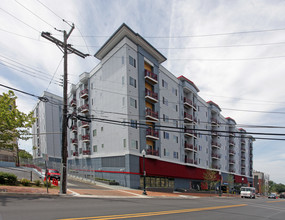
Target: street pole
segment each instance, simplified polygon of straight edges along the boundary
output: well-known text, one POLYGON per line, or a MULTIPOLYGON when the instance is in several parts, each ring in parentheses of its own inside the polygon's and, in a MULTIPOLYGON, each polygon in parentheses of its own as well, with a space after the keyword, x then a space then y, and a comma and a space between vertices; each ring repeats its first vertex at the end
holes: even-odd
POLYGON ((147 195, 146 190, 146 178, 145 163, 145 154, 146 154, 145 150, 142 151, 143 157, 143 195, 147 195))
POLYGON ((64 57, 64 67, 63 88, 63 108, 62 129, 62 147, 61 151, 62 155, 62 167, 61 182, 60 187, 61 185, 60 191, 62 194, 66 194, 67 190, 67 159, 68 155, 67 148, 67 111, 68 113, 67 104, 67 93, 68 71, 67 58, 68 52, 70 53, 74 53, 79 56, 83 58, 90 55, 88 54, 84 54, 77 50, 72 47, 67 42, 68 39, 74 29, 74 24, 72 24, 71 29, 68 34, 64 29, 63 34, 63 42, 51 36, 51 34, 47 32, 43 32, 42 31, 41 36, 54 43, 62 49, 63 49, 64 57))

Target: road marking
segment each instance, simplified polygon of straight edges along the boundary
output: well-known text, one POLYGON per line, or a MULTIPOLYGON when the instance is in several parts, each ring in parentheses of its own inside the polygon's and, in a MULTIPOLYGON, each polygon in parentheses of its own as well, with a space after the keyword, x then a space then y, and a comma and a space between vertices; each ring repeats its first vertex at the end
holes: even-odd
POLYGON ((163 211, 153 212, 139 213, 127 214, 115 215, 103 216, 87 217, 75 218, 59 219, 62 220, 84 220, 93 219, 100 220, 119 219, 129 218, 142 217, 154 216, 163 215, 174 214, 185 213, 194 212, 211 210, 222 209, 228 208, 239 207, 247 206, 247 204, 240 204, 238 205, 219 206, 211 207, 197 208, 189 209, 175 210, 163 211))
POLYGON ((80 194, 76 192, 69 189, 66 190, 72 193, 76 196, 79 196, 80 194))
POLYGON ((285 200, 279 200, 277 201, 267 201, 267 203, 274 203, 281 202, 285 202, 285 200))

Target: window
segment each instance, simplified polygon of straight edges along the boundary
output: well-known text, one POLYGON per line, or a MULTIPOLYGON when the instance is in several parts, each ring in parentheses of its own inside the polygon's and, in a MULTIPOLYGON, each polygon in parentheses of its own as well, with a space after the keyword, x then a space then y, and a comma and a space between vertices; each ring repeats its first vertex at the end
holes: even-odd
POLYGON ((163 98, 163 104, 167 105, 168 107, 168 101, 164 96, 163 98))
POLYGON ((124 85, 125 81, 125 77, 123 75, 122 77, 122 85, 124 85))
POLYGON ((101 131, 103 131, 103 127, 101 127, 101 131))
POLYGON ((134 78, 130 77, 129 80, 130 85, 136 88, 136 80, 134 78))
POLYGON ((91 83, 91 89, 93 89, 93 83, 91 83))
POLYGON ((166 149, 164 147, 164 156, 166 156, 166 149))
POLYGON ((136 61, 133 57, 129 56, 129 64, 133 66, 134 67, 136 67, 136 61))
POLYGON ((174 142, 178 143, 178 136, 174 135, 173 134, 174 142))
POLYGON ((97 152, 97 145, 94 145, 93 148, 93 152, 97 152))
POLYGON ((138 141, 136 140, 131 140, 131 148, 136 149, 138 149, 138 141))
POLYGON ((131 124, 130 122, 131 127, 136 128, 137 128, 137 121, 135 120, 131 120, 131 124))
POLYGON ((92 102, 92 107, 93 105, 93 99, 91 100, 92 102))
POLYGON ((125 97, 123 97, 122 100, 122 106, 125 106, 125 97))
POLYGON ((97 134, 97 130, 95 128, 93 131, 93 136, 94 138, 97 134))
POLYGON ((200 157, 199 159, 199 165, 200 163, 200 157))
POLYGON ((127 142, 126 144, 126 139, 123 139, 123 147, 126 148, 127 142))
POLYGON ((199 145, 199 151, 202 151, 202 146, 199 145))
POLYGON ((130 98, 130 106, 135 107, 133 108, 137 108, 137 100, 131 97, 130 98))
POLYGON ((104 144, 102 144, 101 147, 104 148, 104 144))
POLYGON ((168 83, 166 81, 162 80, 162 87, 166 88, 167 90, 168 88, 168 83))
POLYGON ((124 64, 124 56, 122 56, 122 64, 124 64))
POLYGON ((169 122, 169 117, 167 115, 163 114, 163 121, 165 122, 169 122))
POLYGON ((167 132, 162 133, 164 134, 164 139, 169 139, 169 133, 167 132))
POLYGON ((173 157, 177 159, 179 158, 178 153, 179 152, 173 152, 173 157))

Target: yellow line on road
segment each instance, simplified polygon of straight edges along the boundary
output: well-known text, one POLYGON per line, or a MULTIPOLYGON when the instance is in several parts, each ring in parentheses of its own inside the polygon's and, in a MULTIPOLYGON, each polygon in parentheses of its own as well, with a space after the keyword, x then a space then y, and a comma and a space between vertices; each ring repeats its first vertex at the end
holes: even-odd
POLYGON ((267 201, 267 203, 274 203, 281 202, 285 202, 285 200, 278 200, 276 201, 267 201))
POLYGON ((240 207, 247 206, 247 204, 240 204, 238 205, 219 206, 211 207, 198 208, 188 209, 174 210, 164 211, 152 212, 140 213, 126 214, 116 215, 102 216, 88 217, 74 218, 60 219, 63 220, 86 220, 91 219, 101 220, 118 219, 131 218, 140 217, 144 217, 162 215, 174 214, 183 213, 193 212, 202 211, 212 210, 221 209, 237 207, 240 207))

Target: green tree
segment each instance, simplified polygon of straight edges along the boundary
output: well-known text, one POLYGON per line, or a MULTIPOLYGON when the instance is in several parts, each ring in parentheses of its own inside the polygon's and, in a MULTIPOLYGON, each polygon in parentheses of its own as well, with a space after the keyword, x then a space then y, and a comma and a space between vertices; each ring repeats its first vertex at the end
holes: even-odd
POLYGON ((15 95, 13 91, 8 91, 8 93, 3 93, 0 97, 0 148, 6 148, 14 150, 18 150, 17 147, 16 141, 19 139, 25 140, 29 139, 28 135, 30 135, 29 129, 31 128, 35 120, 33 117, 33 112, 26 114, 18 110, 16 105, 16 101, 17 97, 15 95))
POLYGON ((32 159, 33 158, 31 154, 28 152, 24 150, 19 150, 18 154, 19 158, 30 159, 32 159))
POLYGON ((216 185, 217 181, 217 172, 215 171, 210 170, 206 170, 203 174, 203 177, 206 182, 210 188, 211 189, 216 185))

